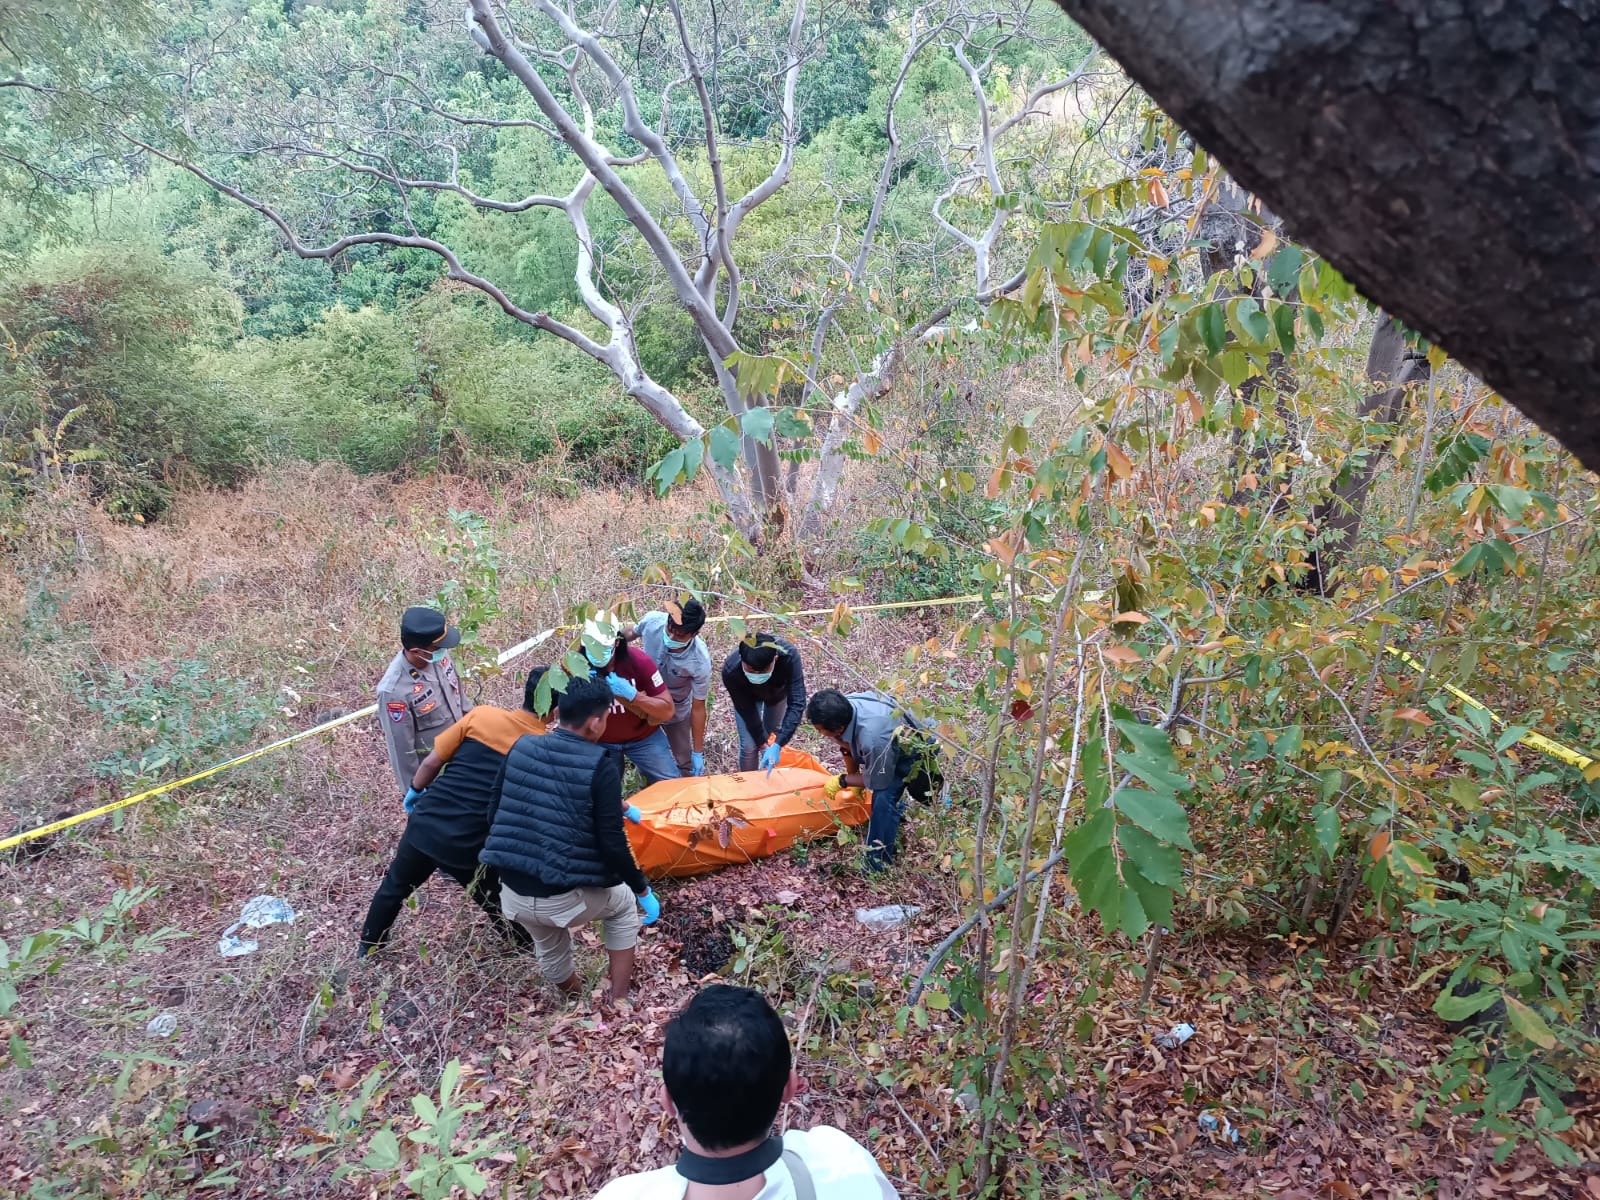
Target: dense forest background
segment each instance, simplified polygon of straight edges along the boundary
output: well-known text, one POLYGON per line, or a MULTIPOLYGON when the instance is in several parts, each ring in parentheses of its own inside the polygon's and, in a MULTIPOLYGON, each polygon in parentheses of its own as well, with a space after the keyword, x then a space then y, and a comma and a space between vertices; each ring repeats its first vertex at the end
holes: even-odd
MULTIPOLYGON (((658 1, 640 6, 407 0, 0 3, 0 604, 17 639, 0 839, 177 777, 358 707, 392 652, 395 613, 416 601, 449 609, 480 700, 516 705, 525 660, 498 671, 496 651, 580 619, 600 605, 636 614, 685 589, 707 598, 717 658, 748 628, 778 628, 802 646, 812 687, 883 688, 937 730, 949 764, 950 802, 911 812, 900 866, 863 880, 856 834, 664 891, 631 1013, 558 1008, 524 962, 498 953, 448 888, 428 888, 385 961, 352 971, 354 928, 404 821, 373 730, 364 721, 6 853, 0 959, 0 1169, 19 1195, 587 1195, 613 1173, 667 1162, 676 1136, 652 1085, 663 1022, 710 973, 761 986, 783 1010, 812 1087, 790 1120, 835 1123, 870 1144, 904 1195, 1574 1196, 1596 1191, 1599 745, 1595 477, 1441 350, 1375 307, 1238 185, 1051 4, 658 1), (225 960, 215 939, 254 893, 282 895, 302 918, 225 960), (915 903, 916 919, 868 936, 854 909, 915 903)), ((733 727, 714 696, 710 763, 733 768, 733 727)))
MULTIPOLYGON (((356 246, 332 261, 298 259, 269 222, 185 172, 114 143, 74 161, 50 126, 18 122, 3 246, 7 272, 0 314, 8 333, 6 455, 20 467, 36 466, 36 429, 66 458, 77 455, 115 513, 155 517, 179 481, 237 483, 252 461, 338 461, 361 473, 547 464, 553 487, 639 478, 672 445, 671 436, 592 358, 503 314, 490 300, 445 280, 446 264, 430 252, 380 244, 356 246)), ((362 175, 344 191, 302 144, 265 138, 294 124, 299 96, 325 90, 331 133, 361 143, 359 80, 375 77, 355 51, 390 42, 433 87, 419 100, 400 83, 384 102, 483 113, 451 149, 453 178, 497 202, 570 189, 584 173, 573 151, 511 114, 518 89, 466 39, 437 31, 428 5, 328 4, 173 8, 142 62, 107 28, 104 43, 84 48, 70 24, 71 55, 98 52, 122 103, 144 98, 130 76, 209 53, 232 55, 203 101, 216 128, 171 130, 171 145, 220 154, 234 183, 290 204, 302 233, 369 227, 450 245, 468 270, 497 283, 523 309, 583 324, 589 318, 573 276, 579 238, 563 214, 536 207, 510 216, 447 190, 415 190, 404 206, 362 175), (282 105, 247 125, 235 105, 282 105)), ((906 31, 880 9, 839 5, 818 12, 794 101, 793 169, 779 197, 750 215, 739 244, 752 285, 734 330, 751 353, 788 350, 812 331, 803 309, 837 305, 851 287, 936 300, 971 284, 971 266, 951 260, 932 207, 942 191, 965 172, 949 158, 975 114, 969 82, 953 57, 924 54, 904 66, 906 31), (901 152, 860 281, 850 269, 888 148, 885 119, 889 89, 896 88, 901 152)), ((720 406, 713 366, 635 228, 603 191, 586 213, 600 290, 627 306, 640 364, 702 418, 720 406)), ((758 178, 784 139, 782 110, 758 59, 722 65, 713 112, 732 179, 758 178)), ((1004 104, 1082 63, 1091 44, 1061 16, 1017 11, 982 76, 1004 104)), ((699 116, 681 103, 662 123, 688 173, 705 182, 706 152, 693 144, 699 116)), ((1092 126, 1089 110, 1056 106, 1029 154, 1092 126)), ((654 212, 677 203, 649 163, 622 168, 654 212)), ((728 36, 781 35, 773 13, 755 9, 728 36)), ((599 139, 632 147, 616 110, 597 115, 599 139)), ((387 135, 427 158, 419 123, 387 135)), ((636 65, 647 116, 659 117, 663 99, 644 90, 648 62, 636 65)), ((1071 94, 1088 106, 1106 70, 1071 94)))

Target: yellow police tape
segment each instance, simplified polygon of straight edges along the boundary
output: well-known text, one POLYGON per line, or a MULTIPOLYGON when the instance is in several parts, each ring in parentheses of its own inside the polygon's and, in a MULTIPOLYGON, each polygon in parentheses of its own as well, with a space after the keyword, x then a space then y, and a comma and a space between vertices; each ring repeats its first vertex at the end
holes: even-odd
MULTIPOLYGON (((377 706, 372 704, 214 765, 196 773, 157 786, 92 809, 1 839, 0 852, 193 784, 315 736, 374 714, 377 706)), ((986 598, 979 593, 964 596, 803 610, 784 613, 756 614, 756 620, 765 617, 787 620, 800 617, 831 616, 842 608, 851 613, 951 606, 983 602, 986 598)), ((1536 732, 1530 732, 1519 739, 1521 743, 1588 773, 1597 761, 1536 732)), ((499 654, 496 662, 502 666, 534 649, 558 633, 575 627, 559 626, 543 631, 499 654)), ((1464 702, 1488 714, 1497 723, 1504 724, 1503 718, 1457 687, 1445 683, 1444 688, 1464 702)), ((1422 674, 1427 669, 1408 653, 1390 645, 1386 649, 1422 674)), ((708 618, 708 624, 742 618, 724 615, 708 618)))
MULTIPOLYGON (((1519 739, 1519 744, 1526 745, 1560 761, 1587 773, 1596 765, 1596 760, 1535 731, 1530 731, 1519 739)), ((1444 683, 1442 688, 1468 705, 1485 713, 1496 723, 1502 725, 1506 724, 1504 719, 1469 694, 1449 683, 1444 683)), ((1385 646, 1386 650, 1420 673, 1426 673, 1426 667, 1407 652, 1392 646, 1385 646)))

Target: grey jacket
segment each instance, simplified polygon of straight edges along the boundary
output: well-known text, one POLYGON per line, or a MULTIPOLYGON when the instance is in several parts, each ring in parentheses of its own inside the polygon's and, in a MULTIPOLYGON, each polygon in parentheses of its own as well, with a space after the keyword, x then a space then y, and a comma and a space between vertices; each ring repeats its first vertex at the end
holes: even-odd
POLYGON ((712 672, 710 653, 702 637, 695 637, 688 648, 680 652, 669 651, 665 644, 667 614, 657 609, 643 617, 636 625, 640 646, 656 663, 674 703, 674 715, 666 724, 675 724, 689 720, 693 701, 708 699, 712 672))
POLYGON ((894 749, 895 736, 902 727, 919 728, 918 723, 900 709, 886 696, 878 692, 863 692, 846 695, 854 714, 843 734, 843 740, 865 777, 865 786, 870 790, 880 790, 892 782, 895 756, 894 749))

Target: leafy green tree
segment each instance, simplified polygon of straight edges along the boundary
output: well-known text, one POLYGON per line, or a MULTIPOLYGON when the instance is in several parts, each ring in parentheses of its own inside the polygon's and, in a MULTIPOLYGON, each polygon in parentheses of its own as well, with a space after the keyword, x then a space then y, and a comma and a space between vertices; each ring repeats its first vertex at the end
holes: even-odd
MULTIPOLYGON (((883 393, 900 358, 962 304, 987 303, 1003 284, 995 256, 1021 254, 1001 237, 1012 209, 967 228, 986 195, 1005 191, 1028 156, 996 151, 996 142, 1022 141, 1048 114, 1040 104, 1082 78, 1047 79, 1050 53, 1024 48, 1040 24, 1025 6, 972 12, 945 3, 923 4, 902 20, 872 11, 829 29, 804 0, 790 9, 681 3, 625 15, 601 6, 568 11, 546 0, 502 12, 474 1, 469 22, 372 6, 360 10, 251 8, 219 32, 209 4, 193 3, 170 38, 174 77, 186 80, 182 106, 195 146, 144 144, 266 219, 299 257, 332 262, 373 249, 435 256, 449 282, 481 290, 511 319, 564 340, 600 364, 681 446, 662 461, 659 484, 709 469, 742 532, 757 537, 786 512, 778 439, 804 453, 815 423, 791 420, 778 429, 759 382, 774 370, 802 383, 805 401, 832 421, 820 445, 823 475, 835 482, 862 404, 883 393), (885 42, 900 48, 885 105, 886 142, 905 83, 927 58, 950 58, 964 85, 962 127, 919 120, 926 145, 899 147, 892 166, 851 178, 822 163, 805 203, 822 210, 768 248, 755 241, 761 209, 792 185, 804 138, 799 88, 830 34, 868 39, 857 55, 881 57, 885 42), (892 191, 911 162, 939 163, 940 191, 923 190, 921 201, 939 207, 927 254, 935 289, 904 287, 886 240, 892 191), (692 372, 684 355, 664 354, 646 367, 639 341, 641 313, 666 303, 685 317, 701 366, 692 372), (700 379, 721 399, 721 418, 709 429, 694 412, 700 379), (976 167, 965 163, 964 137, 976 138, 976 167), (763 364, 778 349, 790 365, 763 364), (556 287, 558 262, 571 285, 556 287), (684 395, 652 372, 658 365, 684 395)), ((804 502, 813 516, 830 502, 831 483, 804 502)), ((386 291, 351 291, 388 304, 386 291)))
POLYGON ((112 512, 144 519, 160 512, 186 475, 221 484, 236 480, 250 468, 255 422, 206 384, 196 369, 196 356, 207 341, 230 334, 237 318, 227 297, 206 276, 180 271, 149 251, 118 251, 54 256, 0 284, 0 329, 9 349, 0 367, 0 453, 21 486, 49 486, 68 476, 82 476, 112 512))
POLYGON ((0 261, 34 244, 40 232, 61 233, 69 197, 126 177, 123 166, 133 149, 118 132, 128 122, 148 123, 164 111, 162 94, 153 82, 150 61, 157 12, 150 0, 69 0, 45 5, 26 0, 0 1, 0 209, 8 235, 0 238, 0 261))
MULTIPOLYGON (((1002 1193, 1021 1170, 1014 1115, 1049 1102, 1063 1072, 1029 982, 1059 918, 1063 882, 1101 926, 1086 992, 1115 970, 1144 971, 1148 999, 1168 938, 1233 925, 1336 944, 1357 912, 1388 954, 1420 938, 1439 1016, 1457 1022, 1489 1014, 1434 1065, 1440 1088, 1427 1102, 1476 1114, 1480 1129, 1502 1136, 1501 1158, 1526 1139, 1569 1164, 1567 1099, 1594 1048, 1595 940, 1583 928, 1600 912, 1600 857, 1579 848, 1581 798, 1599 774, 1593 722, 1579 719, 1600 662, 1587 650, 1595 600, 1551 597, 1594 569, 1595 481, 1448 365, 1441 354, 1382 319, 1365 372, 1359 350, 1373 317, 1330 264, 1285 238, 1246 196, 1220 203, 1228 178, 1160 115, 1139 104, 1124 128, 1100 113, 1086 177, 1064 195, 1048 188, 995 199, 1035 240, 1019 284, 991 301, 982 319, 945 327, 933 382, 961 404, 985 366, 1018 367, 1027 401, 962 411, 948 433, 928 396, 917 396, 862 439, 890 511, 869 532, 984 603, 956 637, 911 650, 902 678, 879 682, 937 726, 976 794, 976 821, 942 848, 972 913, 935 951, 901 1018, 958 1007, 968 1018, 957 1085, 973 1081, 981 1120, 973 1156, 952 1173, 980 1195, 1002 1193), (1555 746, 1510 712, 1563 716, 1584 748, 1555 746), (1338 590, 1302 588, 1334 551, 1342 555, 1338 590), (1453 396, 1422 396, 1430 371, 1452 382, 1453 396), (951 700, 927 703, 942 672, 951 700), (1102 959, 1104 938, 1125 939, 1125 950, 1102 959)), ((770 363, 760 382, 776 400, 789 382, 770 363)), ((1067 937, 1058 952, 1080 958, 1084 940, 1067 937)))

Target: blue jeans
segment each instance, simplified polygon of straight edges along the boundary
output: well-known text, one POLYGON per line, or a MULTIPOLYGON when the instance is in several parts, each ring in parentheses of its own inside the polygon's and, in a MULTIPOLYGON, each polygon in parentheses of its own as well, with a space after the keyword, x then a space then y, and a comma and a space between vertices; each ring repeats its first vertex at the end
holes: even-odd
POLYGON ((631 742, 601 743, 604 748, 617 750, 640 771, 648 785, 664 780, 681 778, 681 774, 666 734, 661 726, 657 726, 643 738, 631 742))
POLYGON ((739 769, 745 773, 758 769, 760 752, 765 747, 768 736, 777 732, 783 723, 787 707, 787 700, 770 703, 757 703, 756 714, 762 726, 762 734, 759 744, 754 740, 754 736, 748 728, 744 717, 736 712, 735 723, 739 741, 739 769))

